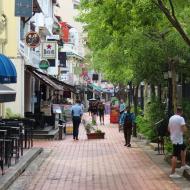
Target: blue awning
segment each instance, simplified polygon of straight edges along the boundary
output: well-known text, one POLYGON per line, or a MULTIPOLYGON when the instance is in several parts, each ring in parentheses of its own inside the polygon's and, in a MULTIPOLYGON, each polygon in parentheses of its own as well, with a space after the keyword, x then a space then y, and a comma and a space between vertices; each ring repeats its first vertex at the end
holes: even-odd
POLYGON ((0 83, 3 84, 12 83, 16 83, 17 81, 17 75, 15 67, 11 60, 9 58, 2 54, 0 54, 0 83))

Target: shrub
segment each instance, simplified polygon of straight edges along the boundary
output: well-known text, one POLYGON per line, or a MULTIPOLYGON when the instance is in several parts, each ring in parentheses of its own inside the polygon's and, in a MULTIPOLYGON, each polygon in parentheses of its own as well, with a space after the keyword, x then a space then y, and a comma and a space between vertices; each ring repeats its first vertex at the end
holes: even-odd
POLYGON ((153 99, 152 102, 147 103, 147 104, 145 107, 144 116, 137 116, 136 120, 137 126, 137 131, 141 133, 150 140, 153 141, 155 140, 157 136, 156 132, 155 123, 159 121, 165 117, 163 110, 164 110, 164 105, 157 100, 155 99, 153 99))
POLYGON ((170 137, 165 137, 164 140, 164 146, 166 155, 171 155, 172 154, 173 146, 171 142, 170 137))
POLYGON ((8 119, 18 119, 22 118, 20 114, 17 114, 13 113, 11 109, 9 107, 8 109, 7 107, 6 112, 5 118, 8 119))

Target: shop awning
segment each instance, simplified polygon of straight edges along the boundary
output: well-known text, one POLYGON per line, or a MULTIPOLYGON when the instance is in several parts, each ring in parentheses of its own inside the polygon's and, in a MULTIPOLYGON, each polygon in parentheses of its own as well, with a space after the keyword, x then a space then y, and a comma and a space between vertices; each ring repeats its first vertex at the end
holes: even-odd
POLYGON ((15 101, 16 95, 16 91, 15 91, 12 89, 4 85, 0 84, 0 103, 9 102, 15 101))
POLYGON ((43 73, 39 71, 38 71, 32 67, 29 66, 25 68, 27 68, 27 72, 28 71, 35 77, 36 77, 48 86, 49 86, 54 89, 59 91, 63 91, 63 87, 60 85, 56 83, 52 80, 51 79, 49 76, 44 73, 43 73))
POLYGON ((92 83, 88 85, 92 88, 93 88, 93 91, 102 92, 102 88, 100 86, 96 86, 96 85, 92 83))
POLYGON ((56 78, 52 76, 50 76, 51 80, 53 80, 53 81, 61 86, 62 86, 63 89, 67 91, 68 90, 76 94, 77 93, 76 90, 75 86, 68 84, 62 81, 60 81, 56 78))
POLYGON ((16 83, 17 81, 17 76, 16 69, 14 65, 10 59, 4 55, 2 54, 0 54, 0 82, 1 84, 16 83))

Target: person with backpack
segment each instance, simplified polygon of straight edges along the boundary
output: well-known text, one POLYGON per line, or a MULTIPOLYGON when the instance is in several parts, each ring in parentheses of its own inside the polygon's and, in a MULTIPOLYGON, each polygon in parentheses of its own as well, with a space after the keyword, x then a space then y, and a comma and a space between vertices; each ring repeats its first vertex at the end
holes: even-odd
POLYGON ((123 127, 125 141, 125 145, 123 146, 131 147, 131 141, 132 129, 135 122, 135 117, 134 113, 131 113, 130 111, 130 107, 128 107, 130 106, 126 107, 126 109, 124 113, 122 113, 120 121, 120 123, 123 127))

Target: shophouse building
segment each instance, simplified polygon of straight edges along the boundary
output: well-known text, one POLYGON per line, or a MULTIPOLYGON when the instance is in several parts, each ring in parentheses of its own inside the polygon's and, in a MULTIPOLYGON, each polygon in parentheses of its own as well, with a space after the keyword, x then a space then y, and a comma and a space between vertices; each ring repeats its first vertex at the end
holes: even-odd
POLYGON ((19 23, 19 19, 15 17, 14 11, 15 3, 16 2, 12 1, 1 0, 0 3, 0 57, 1 77, 0 75, 1 80, 0 83, 3 83, 7 85, 4 88, 2 85, 0 88, 0 103, 1 101, 0 108, 0 117, 4 117, 8 108, 11 108, 12 112, 19 113, 23 113, 24 111, 24 99, 23 101, 24 94, 24 90, 25 89, 21 88, 24 84, 24 64, 22 59, 18 53, 18 47, 19 29, 17 31, 16 28, 19 28, 19 23), (3 96, 3 91, 7 89, 5 88, 10 87, 12 90, 13 88, 16 93, 16 101, 11 101, 8 97, 9 97, 11 92, 7 92, 7 96, 3 96), (12 71, 13 68, 15 71, 15 81, 8 81, 12 71), (2 79, 7 79, 7 81, 5 80, 2 79), (16 75, 17 72, 17 76, 16 75))

